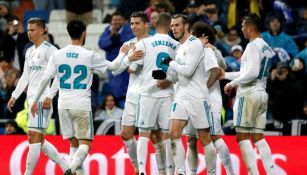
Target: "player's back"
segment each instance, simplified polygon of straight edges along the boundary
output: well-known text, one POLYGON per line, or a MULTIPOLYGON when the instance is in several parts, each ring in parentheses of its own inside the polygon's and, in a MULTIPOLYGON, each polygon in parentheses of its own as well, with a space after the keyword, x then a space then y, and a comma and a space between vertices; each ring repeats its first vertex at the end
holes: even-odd
POLYGON ((242 93, 246 93, 252 90, 254 91, 261 90, 265 90, 266 86, 267 79, 270 75, 271 61, 275 53, 262 38, 256 38, 251 42, 247 45, 246 49, 241 59, 241 65, 240 74, 245 72, 245 70, 249 68, 248 67, 247 62, 248 61, 253 63, 248 63, 248 64, 252 66, 252 69, 259 69, 257 76, 254 80, 245 84, 240 86, 238 90, 238 94, 242 93))
POLYGON ((165 34, 160 34, 158 33, 153 36, 142 40, 136 44, 141 47, 144 52, 144 56, 142 60, 139 60, 142 62, 143 68, 142 72, 140 76, 141 78, 140 93, 141 95, 150 96, 155 98, 164 97, 170 96, 173 92, 173 87, 162 90, 157 87, 156 80, 152 76, 152 71, 159 69, 166 72, 169 67, 162 64, 162 60, 168 57, 174 59, 176 54, 176 50, 179 44, 176 40, 172 39, 169 35, 165 34))
POLYGON ((94 52, 86 49, 80 46, 73 45, 69 45, 62 49, 61 49, 54 53, 54 63, 56 67, 57 71, 57 77, 59 81, 59 109, 80 109, 89 110, 91 109, 90 90, 92 83, 93 69, 92 60, 94 56, 94 52))

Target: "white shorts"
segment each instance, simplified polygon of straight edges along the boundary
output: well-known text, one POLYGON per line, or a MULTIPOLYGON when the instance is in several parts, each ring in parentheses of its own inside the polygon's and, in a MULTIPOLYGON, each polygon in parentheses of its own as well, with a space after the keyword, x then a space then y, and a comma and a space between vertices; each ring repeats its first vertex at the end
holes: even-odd
POLYGON ((166 97, 160 98, 153 98, 145 96, 140 96, 138 109, 137 112, 137 121, 136 126, 140 128, 148 129, 152 130, 153 129, 155 125, 157 125, 163 130, 169 130, 169 122, 171 107, 173 100, 173 96, 166 97))
MULTIPOLYGON (((42 104, 42 102, 38 102, 38 113, 37 113, 34 118, 30 110, 28 112, 28 120, 27 125, 30 131, 32 129, 30 128, 41 130, 43 133, 45 129, 48 128, 49 124, 53 111, 52 105, 50 109, 43 109, 42 104)), ((29 102, 28 105, 28 109, 31 109, 32 103, 33 102, 29 102)), ((38 131, 36 130, 35 130, 33 131, 38 131)))
POLYGON ((125 126, 135 126, 136 122, 136 112, 137 104, 135 104, 131 102, 126 102, 125 104, 124 111, 122 116, 122 120, 121 124, 125 126))
POLYGON ((264 91, 255 91, 248 94, 243 95, 236 98, 233 109, 234 113, 234 126, 238 127, 249 128, 264 129, 266 124, 266 120, 267 102, 268 98, 266 92, 264 91))
MULTIPOLYGON (((212 112, 210 116, 210 122, 209 120, 210 128, 210 134, 213 135, 224 135, 221 124, 221 113, 216 112, 212 112)), ((184 134, 188 136, 198 137, 197 135, 197 131, 193 126, 191 122, 190 120, 184 129, 184 134)))
POLYGON ((198 129, 202 129, 209 128, 210 117, 211 113, 207 101, 196 101, 178 100, 173 101, 173 105, 171 113, 171 118, 169 119, 176 119, 181 120, 190 121, 194 128, 198 129))
POLYGON ((91 111, 82 110, 74 109, 58 109, 59 112, 60 126, 63 137, 63 139, 68 139, 74 137, 78 139, 93 140, 94 132, 93 122, 92 113, 91 111))

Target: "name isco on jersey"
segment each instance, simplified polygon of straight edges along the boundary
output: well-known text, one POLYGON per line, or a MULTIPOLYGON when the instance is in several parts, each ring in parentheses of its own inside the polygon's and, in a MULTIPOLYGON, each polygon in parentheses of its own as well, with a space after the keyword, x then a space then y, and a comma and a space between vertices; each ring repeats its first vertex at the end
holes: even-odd
POLYGON ((174 45, 174 44, 167 41, 162 40, 159 40, 155 41, 151 43, 153 48, 154 47, 161 45, 167 46, 174 50, 176 50, 176 45, 174 45))
POLYGON ((79 55, 78 53, 68 52, 70 53, 66 53, 67 58, 72 58, 77 59, 79 55))

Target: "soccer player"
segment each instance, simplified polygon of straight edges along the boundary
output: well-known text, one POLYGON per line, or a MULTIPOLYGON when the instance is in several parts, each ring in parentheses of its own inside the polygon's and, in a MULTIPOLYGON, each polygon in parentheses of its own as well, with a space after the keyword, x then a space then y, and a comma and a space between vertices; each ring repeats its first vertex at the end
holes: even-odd
POLYGON ((173 39, 168 35, 171 20, 171 16, 166 13, 161 13, 158 17, 156 25, 156 33, 154 36, 143 39, 136 44, 136 51, 141 50, 144 54, 143 58, 135 62, 139 65, 143 66, 140 77, 141 79, 139 91, 139 102, 137 120, 136 126, 139 128, 139 134, 140 136, 137 145, 138 165, 140 174, 146 174, 145 167, 146 169, 146 161, 148 152, 148 144, 152 131, 157 129, 154 127, 157 125, 162 134, 162 139, 165 146, 166 154, 166 160, 167 174, 174 174, 174 164, 171 153, 171 146, 168 131, 169 133, 169 121, 171 106, 173 99, 173 87, 172 85, 167 88, 161 89, 157 86, 157 79, 162 80, 166 78, 167 66, 160 64, 163 60, 170 57, 174 58, 179 43, 173 39), (156 76, 155 72, 161 73, 162 77, 156 76))
POLYGON ((172 142, 172 150, 178 174, 186 174, 184 162, 185 158, 185 151, 181 139, 182 132, 188 121, 190 121, 194 128, 196 128, 201 143, 204 149, 208 174, 215 174, 216 170, 216 154, 210 135, 210 131, 208 118, 210 117, 210 112, 208 104, 208 98, 209 94, 206 85, 206 79, 204 75, 205 70, 204 53, 203 45, 200 40, 193 36, 189 32, 189 25, 187 17, 184 15, 179 14, 172 17, 171 26, 174 36, 180 41, 180 46, 177 52, 176 58, 173 61, 169 59, 163 61, 163 64, 169 65, 169 69, 174 70, 178 76, 178 82, 175 93, 175 97, 171 113, 170 122, 170 135, 172 142))
MULTIPOLYGON (((220 85, 218 79, 221 72, 219 66, 226 69, 226 64, 223 57, 220 53, 214 46, 209 43, 215 43, 215 35, 214 31, 211 26, 203 22, 196 22, 192 28, 192 32, 194 36, 201 40, 205 47, 205 58, 206 72, 203 74, 207 76, 207 86, 209 90, 209 101, 211 114, 210 117, 211 129, 210 127, 211 137, 213 142, 216 150, 219 155, 228 175, 235 175, 233 168, 228 148, 221 136, 223 133, 221 125, 221 117, 222 99, 220 85)), ((188 135, 187 139, 188 143, 187 154, 188 165, 192 175, 196 174, 198 162, 197 143, 196 130, 191 126, 191 121, 185 129, 185 134, 188 135)))
POLYGON ((222 74, 221 78, 232 80, 231 82, 226 84, 223 91, 227 94, 234 88, 238 86, 236 100, 234 106, 234 124, 236 131, 236 137, 239 144, 243 159, 249 173, 253 175, 259 175, 256 159, 256 156, 250 141, 250 136, 255 144, 260 154, 265 169, 267 174, 272 175, 274 174, 274 165, 270 148, 265 139, 264 138, 264 131, 266 123, 266 118, 267 102, 268 98, 265 90, 267 79, 270 75, 270 61, 274 54, 272 50, 268 45, 261 37, 260 33, 261 29, 261 20, 257 15, 252 13, 244 17, 242 24, 242 30, 244 37, 250 41, 246 47, 241 59, 241 68, 239 72, 228 73, 222 74))
MULTIPOLYGON (((80 21, 70 21, 67 26, 67 30, 71 38, 71 45, 66 46, 66 47, 55 52, 50 58, 47 69, 45 73, 34 97, 34 101, 31 110, 32 113, 36 113, 38 108, 37 100, 38 100, 51 79, 56 76, 59 82, 59 94, 58 105, 60 120, 60 124, 64 140, 65 139, 69 139, 72 147, 78 146, 70 165, 70 169, 65 172, 65 174, 72 174, 76 172, 76 170, 82 163, 88 154, 93 138, 93 122, 91 109, 90 88, 92 84, 92 80, 93 72, 102 73, 108 70, 116 70, 120 65, 124 57, 115 60, 112 63, 103 58, 95 52, 86 49, 82 47, 84 43, 86 35, 86 26, 80 21)), ((121 52, 128 51, 128 47, 122 45, 121 52)))
MULTIPOLYGON (((12 108, 15 104, 16 100, 27 87, 27 92, 28 106, 30 107, 34 101, 34 96, 35 92, 39 85, 40 79, 41 81, 41 76, 45 71, 50 57, 57 49, 52 45, 46 41, 44 41, 44 33, 46 29, 44 20, 40 18, 30 18, 27 23, 28 35, 29 39, 34 45, 27 49, 26 53, 26 57, 24 66, 24 70, 21 76, 16 88, 12 94, 7 106, 8 110, 12 112, 12 108)), ((49 122, 53 111, 52 108, 51 103, 47 103, 43 102, 48 92, 49 88, 42 92, 43 96, 39 100, 39 115, 32 115, 30 111, 28 114, 28 121, 27 125, 29 129, 28 133, 29 149, 27 156, 26 165, 25 175, 31 175, 33 172, 39 158, 41 150, 52 160, 58 164, 64 172, 69 168, 68 164, 64 161, 55 147, 51 143, 44 139, 44 135, 45 129, 49 126, 49 122)))
MULTIPOLYGON (((120 67, 116 70, 112 72, 115 76, 127 69, 130 74, 129 79, 129 83, 127 92, 124 112, 122 118, 122 122, 121 137, 123 140, 125 145, 131 161, 134 167, 135 173, 137 174, 139 173, 137 159, 137 143, 134 137, 135 128, 136 120, 136 113, 138 98, 138 91, 140 83, 140 77, 141 67, 137 64, 128 62, 128 57, 126 56, 120 67)), ((137 51, 134 51, 136 43, 142 39, 149 37, 147 30, 148 28, 147 17, 144 12, 133 12, 130 17, 130 21, 131 29, 136 37, 124 43, 125 44, 130 46, 131 55, 128 56, 132 57, 141 58, 144 54, 141 50, 137 51)), ((163 145, 161 139, 160 132, 156 132, 152 134, 151 140, 154 144, 154 146, 156 153, 156 157, 158 168, 160 173, 165 173, 165 161, 163 157, 164 152, 163 145)))

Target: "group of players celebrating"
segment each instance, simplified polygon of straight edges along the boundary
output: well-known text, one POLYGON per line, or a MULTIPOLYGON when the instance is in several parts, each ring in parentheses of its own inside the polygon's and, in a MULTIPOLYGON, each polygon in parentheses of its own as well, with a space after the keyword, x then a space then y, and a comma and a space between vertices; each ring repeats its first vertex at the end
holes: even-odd
POLYGON ((225 73, 226 65, 224 59, 218 49, 213 46, 215 39, 215 31, 211 26, 203 22, 197 22, 191 27, 188 19, 185 15, 179 14, 172 16, 167 13, 159 14, 156 24, 156 35, 148 36, 148 29, 147 16, 142 12, 134 12, 130 17, 131 29, 136 37, 123 44, 117 57, 114 61, 110 62, 93 51, 83 48, 86 36, 86 26, 80 21, 72 21, 68 23, 67 30, 71 38, 71 44, 59 50, 43 39, 45 24, 41 18, 33 18, 28 21, 28 35, 30 40, 34 45, 27 50, 24 71, 8 104, 8 109, 11 110, 16 100, 28 85, 27 95, 30 112, 28 117, 29 137, 29 150, 27 159, 25 175, 31 175, 39 158, 40 150, 61 167, 65 175, 74 174, 80 175, 85 174, 82 164, 90 149, 93 138, 93 121, 91 107, 91 95, 90 91, 93 73, 104 73, 108 70, 117 75, 126 70, 130 73, 129 82, 122 122, 121 137, 125 145, 136 174, 146 175, 146 165, 149 139, 154 145, 159 174, 163 175, 186 174, 185 157, 188 161, 189 174, 197 174, 198 156, 197 140, 199 140, 204 150, 207 170, 207 174, 216 174, 216 160, 219 155, 228 175, 236 174, 233 168, 228 148, 222 138, 221 117, 222 100, 219 80, 224 79, 232 80, 224 88, 224 93, 229 93, 233 88, 237 88, 237 95, 234 107, 234 124, 238 141, 244 162, 250 174, 255 175, 259 174, 255 155, 250 139, 254 142, 259 152, 267 174, 272 175, 274 166, 270 149, 263 135, 265 126, 267 103, 267 95, 265 91, 266 79, 269 75, 270 61, 274 54, 271 49, 260 36, 260 18, 254 14, 246 15, 242 23, 242 30, 244 37, 250 41, 242 57, 240 72, 225 73), (61 130, 64 139, 69 139, 71 164, 66 163, 59 154, 56 148, 44 138, 44 130, 48 125, 52 111, 52 99, 59 90, 58 108, 61 130), (183 132, 187 137, 187 153, 186 155, 181 138, 183 132), (140 132, 137 142, 134 136, 136 126, 140 132), (175 39, 169 36, 170 29, 175 39), (51 87, 49 82, 54 78, 51 87))

